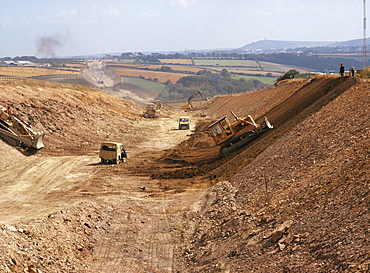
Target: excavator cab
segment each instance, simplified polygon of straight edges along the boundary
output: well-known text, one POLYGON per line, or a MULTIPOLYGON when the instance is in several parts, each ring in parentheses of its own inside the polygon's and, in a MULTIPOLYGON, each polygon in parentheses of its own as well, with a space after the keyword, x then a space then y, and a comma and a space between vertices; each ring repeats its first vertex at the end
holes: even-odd
POLYGON ((188 99, 188 104, 186 105, 181 106, 181 109, 190 110, 194 108, 192 102, 193 98, 197 96, 198 95, 200 95, 204 100, 208 101, 208 98, 204 97, 205 96, 201 93, 202 92, 198 90, 198 91, 191 95, 188 99))

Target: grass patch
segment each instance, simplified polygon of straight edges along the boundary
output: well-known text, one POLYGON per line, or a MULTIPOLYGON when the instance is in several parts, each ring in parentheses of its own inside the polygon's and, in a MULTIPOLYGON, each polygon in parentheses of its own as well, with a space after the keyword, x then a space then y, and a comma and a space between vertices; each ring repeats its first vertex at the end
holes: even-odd
POLYGON ((158 82, 155 82, 143 79, 130 77, 123 77, 123 84, 128 88, 134 89, 146 93, 150 93, 159 94, 163 89, 166 85, 163 84, 158 82))
POLYGON ((265 84, 270 85, 274 85, 276 81, 277 77, 270 77, 258 76, 254 76, 240 75, 232 74, 232 79, 238 79, 243 78, 247 80, 258 80, 265 84))

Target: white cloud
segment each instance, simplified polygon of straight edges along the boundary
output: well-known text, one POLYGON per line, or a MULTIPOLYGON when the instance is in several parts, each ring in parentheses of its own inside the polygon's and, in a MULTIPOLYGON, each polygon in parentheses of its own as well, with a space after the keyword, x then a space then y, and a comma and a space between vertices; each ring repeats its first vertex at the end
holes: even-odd
POLYGON ((13 25, 13 19, 11 17, 7 16, 0 16, 0 21, 1 27, 5 29, 5 28, 12 27, 13 25))
POLYGON ((61 11, 60 14, 64 19, 69 20, 73 20, 77 18, 78 14, 79 13, 75 10, 63 10, 65 11, 61 11))
POLYGON ((197 0, 171 0, 171 2, 174 6, 178 6, 187 8, 188 7, 196 4, 197 2, 197 0))
POLYGON ((139 17, 140 18, 159 18, 161 17, 160 14, 153 12, 154 13, 144 12, 140 14, 139 17))
POLYGON ((109 5, 110 6, 107 6, 105 10, 104 10, 106 15, 118 17, 120 14, 119 10, 118 9, 114 7, 109 5))

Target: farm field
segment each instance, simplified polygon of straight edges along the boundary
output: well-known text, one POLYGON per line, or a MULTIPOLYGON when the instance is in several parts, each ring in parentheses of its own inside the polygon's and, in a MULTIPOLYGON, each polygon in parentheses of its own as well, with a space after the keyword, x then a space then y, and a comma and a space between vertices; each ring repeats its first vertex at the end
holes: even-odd
POLYGON ((229 66, 227 67, 233 66, 237 66, 248 67, 256 69, 258 69, 258 64, 253 60, 237 60, 217 59, 194 59, 194 65, 199 66, 229 66))
POLYGON ((243 78, 247 80, 258 80, 265 84, 269 85, 273 85, 276 81, 276 77, 272 77, 258 76, 238 75, 233 74, 232 77, 232 79, 238 79, 243 78))
POLYGON ((173 64, 188 65, 192 65, 192 60, 190 59, 159 59, 160 62, 164 64, 173 64))
POLYGON ((165 86, 164 84, 157 82, 150 81, 142 79, 129 77, 123 77, 123 82, 124 86, 128 88, 138 90, 147 93, 151 93, 158 94, 162 91, 165 86))
POLYGON ((173 83, 174 83, 179 79, 184 76, 188 76, 190 74, 175 73, 156 71, 149 70, 145 70, 130 68, 126 68, 120 67, 110 66, 110 69, 114 70, 119 76, 128 77, 143 77, 147 79, 152 77, 152 79, 157 78, 159 82, 164 83, 169 80, 173 83))
MULTIPOLYGON (((176 65, 173 64, 169 65, 165 65, 167 67, 171 67, 172 70, 183 71, 187 71, 196 73, 201 70, 203 70, 203 68, 200 68, 189 65, 176 65)), ((130 67, 144 70, 152 70, 159 69, 164 66, 164 65, 144 64, 129 64, 130 67)), ((122 69, 122 64, 113 63, 109 63, 108 66, 111 67, 121 67, 122 69)), ((127 65, 126 63, 125 66, 127 65)))
POLYGON ((0 67, 0 75, 2 76, 15 77, 31 77, 47 75, 53 75, 72 74, 76 74, 76 75, 80 72, 78 71, 65 70, 53 69, 44 68, 30 67, 0 67))
MULTIPOLYGON (((281 73, 283 74, 292 69, 295 69, 302 73, 310 72, 310 69, 306 68, 285 65, 274 63, 261 61, 260 63, 266 73, 269 72, 276 72, 281 73)), ((312 70, 311 71, 312 73, 312 70)))

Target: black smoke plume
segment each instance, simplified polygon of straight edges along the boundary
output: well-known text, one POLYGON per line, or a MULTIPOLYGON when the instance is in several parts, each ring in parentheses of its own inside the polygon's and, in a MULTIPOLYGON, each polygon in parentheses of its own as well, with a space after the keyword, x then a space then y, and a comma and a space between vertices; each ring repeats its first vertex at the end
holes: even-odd
POLYGON ((59 46, 60 48, 61 43, 57 38, 49 36, 44 36, 37 39, 37 49, 38 55, 40 55, 43 57, 51 58, 56 57, 56 50, 59 46))

